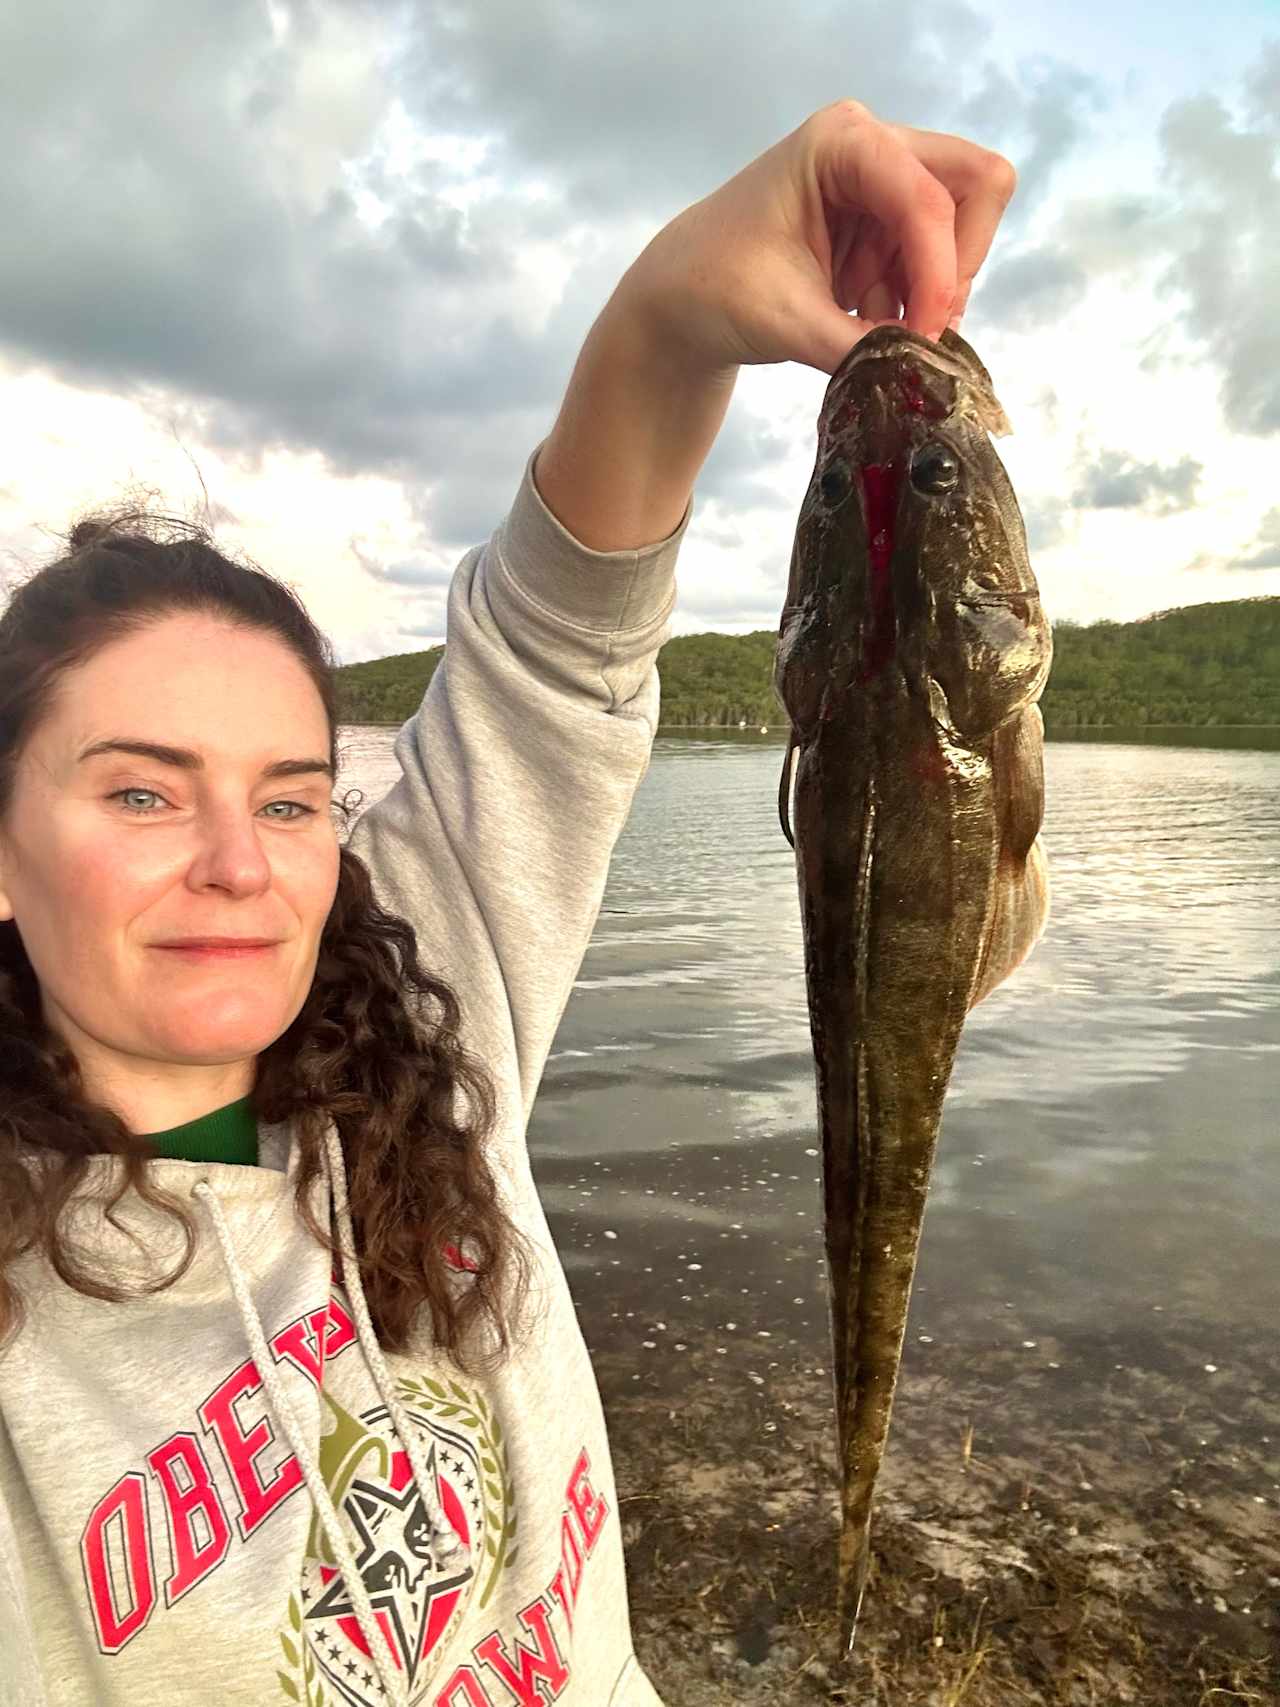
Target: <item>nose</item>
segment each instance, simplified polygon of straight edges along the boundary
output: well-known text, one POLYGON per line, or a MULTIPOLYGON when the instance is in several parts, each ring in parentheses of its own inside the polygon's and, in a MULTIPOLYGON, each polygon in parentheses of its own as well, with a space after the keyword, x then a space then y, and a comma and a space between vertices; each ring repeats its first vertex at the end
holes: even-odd
POLYGON ((201 819, 197 847, 189 878, 190 887, 202 887, 212 884, 237 894, 252 893, 269 885, 272 873, 271 861, 264 844, 259 823, 243 807, 211 808, 201 819))

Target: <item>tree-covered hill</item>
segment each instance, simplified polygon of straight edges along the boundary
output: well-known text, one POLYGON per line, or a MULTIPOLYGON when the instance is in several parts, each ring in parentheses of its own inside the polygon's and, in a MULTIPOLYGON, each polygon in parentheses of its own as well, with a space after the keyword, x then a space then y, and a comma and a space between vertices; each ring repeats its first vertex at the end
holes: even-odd
POLYGON ((1067 622, 1054 626, 1055 659, 1042 703, 1047 725, 1280 725, 1280 596, 1181 607, 1122 624, 1103 620, 1082 627, 1067 622))
MULTIPOLYGON (((1207 726, 1280 725, 1280 596, 1180 607, 1131 622, 1057 623, 1054 629, 1055 652, 1052 672, 1041 703, 1047 727, 1174 725, 1207 726)), ((672 637, 659 656, 663 727, 784 725, 787 719, 771 684, 776 632, 768 630, 742 635, 710 633, 672 637)), ((338 672, 340 718, 345 723, 401 723, 412 716, 445 649, 438 647, 343 667, 338 672)))
POLYGON ((340 722, 353 724, 402 723, 414 714, 445 648, 441 645, 422 652, 394 655, 339 668, 336 673, 340 722))

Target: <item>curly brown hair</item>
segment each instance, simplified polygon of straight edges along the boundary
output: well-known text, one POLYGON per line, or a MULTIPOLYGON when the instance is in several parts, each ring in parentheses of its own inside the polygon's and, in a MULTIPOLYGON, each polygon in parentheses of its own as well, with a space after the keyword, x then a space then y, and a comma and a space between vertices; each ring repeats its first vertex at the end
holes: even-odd
MULTIPOLYGON (((453 989, 421 967, 413 925, 378 906, 365 863, 343 845, 335 898, 323 928, 312 986, 294 1022, 258 1056, 251 1109, 262 1122, 295 1121, 301 1151, 294 1202, 309 1232, 331 1253, 337 1242, 315 1219, 308 1196, 318 1174, 327 1119, 332 1118, 342 1142, 361 1277, 380 1342, 391 1351, 404 1349, 420 1305, 428 1306, 435 1340, 464 1371, 490 1368, 510 1351, 520 1332, 531 1273, 529 1245, 502 1208, 485 1148, 496 1121, 496 1092, 486 1067, 459 1044, 460 1006, 453 989), (464 1252, 472 1273, 464 1288, 444 1255, 446 1244, 464 1252), (460 1118, 455 1093, 469 1106, 460 1118)), ((87 1296, 114 1302, 166 1289, 184 1274, 196 1252, 196 1227, 189 1208, 151 1179, 152 1142, 87 1094, 75 1054, 44 1022, 38 981, 14 921, 0 921, 0 1346, 20 1330, 26 1311, 11 1265, 29 1252, 41 1254, 66 1285, 87 1296), (132 1290, 88 1266, 64 1236, 59 1217, 88 1171, 88 1158, 104 1153, 126 1159, 118 1187, 105 1206, 109 1218, 128 1189, 182 1223, 185 1251, 170 1273, 132 1290)), ((70 549, 17 585, 0 620, 0 825, 10 809, 23 748, 52 707, 60 679, 104 647, 179 612, 206 614, 280 639, 304 665, 323 702, 330 730, 330 763, 338 770, 335 655, 291 588, 250 561, 247 567, 216 550, 209 528, 132 503, 79 521, 65 538, 70 549)))

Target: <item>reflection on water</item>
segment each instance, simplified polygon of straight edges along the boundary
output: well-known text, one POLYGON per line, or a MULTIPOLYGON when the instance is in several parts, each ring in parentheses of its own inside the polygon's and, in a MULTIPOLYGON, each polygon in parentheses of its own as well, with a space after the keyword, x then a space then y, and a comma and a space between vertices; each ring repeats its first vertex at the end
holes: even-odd
MULTIPOLYGON (((1233 1331, 1268 1330, 1280 1311, 1280 1142, 1275 1111, 1280 1029, 1280 751, 1251 731, 1255 744, 1205 747, 1134 740, 1048 743, 1045 842, 1051 866, 1053 917, 1031 960, 969 1017, 949 1092, 927 1212, 908 1344, 1012 1343, 1033 1356, 1068 1358, 1073 1332, 1125 1332, 1151 1356, 1171 1320, 1224 1361, 1233 1331)), ((827 1331, 814 1082, 793 856, 778 824, 776 802, 784 743, 770 738, 660 738, 614 858, 602 912, 552 1051, 529 1133, 534 1168, 590 1342, 648 1359, 680 1351, 682 1328, 756 1340, 763 1369, 774 1351, 825 1358, 827 1331)), ((345 776, 376 798, 396 779, 392 729, 347 730, 345 776)))

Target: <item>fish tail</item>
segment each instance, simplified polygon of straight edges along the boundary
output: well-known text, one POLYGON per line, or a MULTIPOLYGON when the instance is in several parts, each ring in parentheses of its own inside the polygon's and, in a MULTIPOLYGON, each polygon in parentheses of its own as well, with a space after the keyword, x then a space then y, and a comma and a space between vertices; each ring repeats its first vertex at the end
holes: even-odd
POLYGON ((841 1637, 841 1653, 846 1660, 852 1655, 870 1561, 870 1518, 861 1526, 848 1527, 841 1533, 838 1566, 837 1619, 841 1637))

